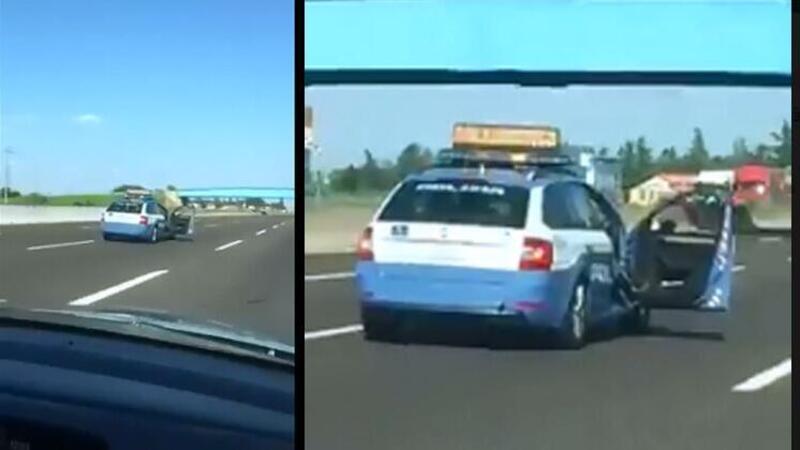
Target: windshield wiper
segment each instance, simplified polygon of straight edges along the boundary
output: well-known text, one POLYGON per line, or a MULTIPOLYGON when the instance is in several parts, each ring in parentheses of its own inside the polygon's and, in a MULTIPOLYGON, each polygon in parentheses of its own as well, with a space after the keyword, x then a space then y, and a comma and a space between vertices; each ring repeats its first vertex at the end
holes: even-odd
POLYGON ((144 312, 124 310, 102 310, 88 311, 41 309, 32 309, 36 312, 59 314, 122 324, 137 327, 146 327, 178 333, 182 335, 206 340, 252 354, 277 360, 294 365, 294 347, 268 338, 259 336, 249 332, 238 331, 230 325, 215 321, 203 322, 188 320, 181 317, 162 312, 144 312))

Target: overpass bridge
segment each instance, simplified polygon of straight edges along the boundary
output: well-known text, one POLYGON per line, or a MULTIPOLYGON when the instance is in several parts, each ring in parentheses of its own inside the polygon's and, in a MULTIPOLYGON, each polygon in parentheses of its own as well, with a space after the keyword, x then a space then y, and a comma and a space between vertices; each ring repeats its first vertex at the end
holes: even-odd
POLYGON ((184 197, 191 201, 217 201, 234 202, 245 201, 249 199, 261 199, 268 202, 273 202, 277 201, 283 203, 293 204, 295 195, 294 188, 258 187, 226 187, 222 188, 202 188, 178 189, 177 192, 180 197, 184 197))

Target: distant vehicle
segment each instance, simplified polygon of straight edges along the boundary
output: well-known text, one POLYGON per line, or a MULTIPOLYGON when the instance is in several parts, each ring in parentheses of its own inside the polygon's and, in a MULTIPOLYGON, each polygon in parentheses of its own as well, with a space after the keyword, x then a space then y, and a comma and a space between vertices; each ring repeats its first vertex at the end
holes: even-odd
POLYGON ((785 172, 780 169, 770 167, 756 164, 749 164, 740 167, 735 170, 734 181, 734 200, 737 205, 752 203, 766 202, 768 203, 774 201, 783 195, 788 199, 785 172))
POLYGON ((101 229, 104 240, 123 239, 131 239, 144 240, 154 243, 161 240, 192 236, 194 232, 194 210, 189 207, 183 206, 181 201, 172 193, 156 192, 155 196, 161 194, 161 201, 157 201, 156 197, 149 192, 129 191, 124 198, 113 202, 101 216, 101 229))
POLYGON ((556 161, 532 157, 527 162, 523 153, 476 151, 454 151, 440 159, 440 166, 407 178, 390 193, 363 234, 357 246, 356 281, 366 339, 388 339, 403 322, 412 325, 419 319, 444 319, 505 329, 553 331, 562 347, 581 348, 592 328, 610 325, 638 332, 648 328, 651 308, 725 312, 728 308, 734 251, 730 201, 723 197, 707 202, 685 201, 683 195, 655 210, 627 234, 621 216, 608 199, 556 161), (705 217, 716 217, 718 221, 704 220, 705 228, 697 228, 697 221, 686 220, 686 209, 702 203, 705 217), (716 207, 716 214, 709 215, 707 209, 716 207))

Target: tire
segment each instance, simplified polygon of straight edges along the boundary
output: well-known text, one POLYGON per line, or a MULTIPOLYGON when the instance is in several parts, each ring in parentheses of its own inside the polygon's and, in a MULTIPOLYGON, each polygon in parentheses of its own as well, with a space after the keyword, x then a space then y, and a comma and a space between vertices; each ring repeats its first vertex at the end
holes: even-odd
POLYGON ((637 305, 623 318, 623 331, 630 334, 640 335, 645 334, 649 331, 651 312, 649 308, 645 308, 637 305))
POLYGON ((562 348, 575 350, 584 347, 587 339, 589 302, 587 284, 584 279, 580 279, 575 286, 565 315, 561 326, 558 333, 558 346, 562 348))
POLYGON ((103 233, 102 236, 105 241, 111 241, 112 239, 112 235, 108 233, 103 233))

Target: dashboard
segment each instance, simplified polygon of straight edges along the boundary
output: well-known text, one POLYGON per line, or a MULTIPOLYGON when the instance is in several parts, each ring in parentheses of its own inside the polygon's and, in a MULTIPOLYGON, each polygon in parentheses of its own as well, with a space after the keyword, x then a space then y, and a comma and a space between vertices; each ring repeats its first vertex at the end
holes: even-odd
POLYGON ((168 449, 181 448, 204 449, 294 449, 294 366, 159 342, 67 327, 35 327, 0 322, 0 448, 32 450, 43 449, 168 449))

